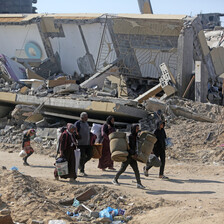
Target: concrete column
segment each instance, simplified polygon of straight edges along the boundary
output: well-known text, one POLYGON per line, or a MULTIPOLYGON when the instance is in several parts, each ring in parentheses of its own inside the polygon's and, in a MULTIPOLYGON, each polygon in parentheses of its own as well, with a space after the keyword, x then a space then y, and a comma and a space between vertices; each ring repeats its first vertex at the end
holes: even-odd
POLYGON ((138 0, 138 2, 141 14, 153 14, 153 12, 150 0, 138 0))
POLYGON ((208 84, 208 72, 206 68, 206 65, 204 64, 200 61, 195 61, 195 101, 199 102, 203 102, 203 103, 207 102, 208 84))
POLYGON ((175 77, 177 83, 178 95, 178 96, 182 96, 186 89, 191 79, 193 71, 193 32, 192 28, 185 28, 181 33, 178 39, 178 48, 177 52, 178 54, 177 73, 175 77))

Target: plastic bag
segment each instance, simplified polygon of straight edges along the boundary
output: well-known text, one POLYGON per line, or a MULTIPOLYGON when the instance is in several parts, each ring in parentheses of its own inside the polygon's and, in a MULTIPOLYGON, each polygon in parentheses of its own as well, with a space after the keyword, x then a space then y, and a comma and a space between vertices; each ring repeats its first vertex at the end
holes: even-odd
POLYGON ((150 155, 147 162, 147 166, 161 167, 159 166, 161 166, 161 162, 155 154, 150 154, 150 155))
POLYGON ((103 210, 99 212, 99 217, 102 218, 108 218, 112 221, 113 221, 113 217, 118 215, 118 209, 114 209, 110 207, 108 207, 103 210))
POLYGON ((172 139, 170 138, 166 138, 165 140, 166 148, 169 148, 173 146, 172 139))
POLYGON ((19 154, 19 156, 23 158, 27 156, 27 154, 25 150, 21 150, 19 154))

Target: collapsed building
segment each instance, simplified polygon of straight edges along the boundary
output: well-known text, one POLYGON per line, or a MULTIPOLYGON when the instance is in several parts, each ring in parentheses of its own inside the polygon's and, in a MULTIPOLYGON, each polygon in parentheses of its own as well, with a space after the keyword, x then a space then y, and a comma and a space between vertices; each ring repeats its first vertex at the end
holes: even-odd
MULTIPOLYGON (((67 118, 72 120, 77 119, 80 112, 84 110, 88 112, 91 118, 101 122, 110 114, 114 115, 122 122, 135 122, 147 116, 147 112, 138 104, 155 95, 165 98, 171 95, 193 99, 202 102, 207 102, 208 98, 209 82, 211 87, 216 81, 222 89, 222 80, 218 77, 224 73, 224 64, 222 54, 215 53, 208 47, 201 22, 200 17, 189 17, 185 15, 166 15, 144 14, 140 15, 122 14, 116 15, 100 14, 3 14, 0 17, 0 33, 1 68, 2 77, 8 76, 18 84, 16 91, 6 90, 4 82, 0 94, 1 107, 7 110, 4 116, 17 105, 33 105, 38 108, 38 112, 50 116, 67 118), (25 70, 25 77, 21 77, 18 72, 13 72, 15 66, 8 62, 12 59, 24 67, 18 70, 25 70)), ((216 101, 211 97, 209 98, 218 104, 220 100, 216 101)), ((224 48, 216 50, 222 52, 224 48)))

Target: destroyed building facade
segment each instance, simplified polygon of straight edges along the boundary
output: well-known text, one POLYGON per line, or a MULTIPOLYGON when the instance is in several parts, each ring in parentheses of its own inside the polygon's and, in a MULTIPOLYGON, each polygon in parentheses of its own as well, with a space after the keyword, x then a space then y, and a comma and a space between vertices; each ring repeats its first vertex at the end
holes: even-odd
POLYGON ((199 18, 190 18, 185 16, 169 15, 168 16, 147 14, 139 15, 115 15, 117 16, 98 14, 60 14, 48 15, 35 14, 31 15, 19 15, 15 17, 7 15, 1 15, 0 19, 1 41, 0 48, 2 53, 11 58, 16 58, 17 62, 29 64, 36 67, 35 72, 46 78, 50 75, 59 72, 63 72, 70 75, 76 74, 92 75, 99 71, 109 64, 116 62, 119 67, 119 72, 124 75, 133 77, 157 79, 162 75, 158 65, 165 62, 177 81, 178 91, 179 95, 182 95, 190 80, 194 67, 193 65, 195 60, 201 60, 206 67, 211 77, 216 76, 212 63, 211 57, 203 44, 205 40, 199 18))
MULTIPOLYGON (((4 63, 6 56, 14 59, 36 75, 28 77, 39 80, 22 81, 26 83, 32 82, 34 87, 34 81, 39 87, 44 79, 49 79, 63 73, 75 80, 81 79, 80 88, 95 88, 109 90, 108 96, 114 96, 118 93, 112 91, 115 83, 120 89, 117 97, 125 97, 133 100, 152 87, 161 84, 158 88, 160 92, 165 89, 172 94, 194 99, 201 102, 206 102, 208 91, 208 80, 216 80, 219 75, 224 73, 223 60, 220 54, 213 54, 207 43, 201 22, 200 17, 190 17, 183 15, 165 15, 145 14, 139 15, 121 14, 117 15, 99 14, 20 14, 16 15, 0 14, 0 50, 3 55, 2 59, 4 63), (170 73, 171 79, 161 78, 166 73, 170 73), (175 85, 171 90, 165 87, 171 83, 175 85), (127 92, 127 86, 133 89, 132 95, 127 92), (192 82, 195 77, 195 86, 188 87, 192 82), (138 86, 142 88, 138 93, 138 86)), ((98 115, 97 120, 104 112, 105 116, 112 112, 124 118, 133 112, 121 107, 133 104, 129 101, 125 103, 111 100, 104 103, 99 107, 99 100, 93 97, 90 103, 86 101, 84 106, 76 107, 76 116, 82 109, 87 109, 98 115)), ((14 93, 12 102, 7 101, 3 93, 0 102, 15 104, 41 104, 45 100, 32 99, 32 97, 24 97, 14 93)), ((69 86, 40 93, 36 97, 46 97, 49 91, 55 93, 70 89, 77 91, 77 85, 70 82, 69 86)), ((48 110, 47 113, 54 113, 58 103, 53 103, 53 97, 49 102, 52 111, 48 110)), ((79 96, 72 97, 79 101, 78 106, 83 98, 79 96)), ((149 97, 151 93, 147 97, 136 101, 141 102, 149 97)), ((95 96, 106 96, 106 94, 99 93, 95 96)), ((65 115, 73 116, 71 111, 65 115)), ((65 80, 57 82, 66 84, 65 80)), ((137 109, 133 114, 139 113, 137 109)), ((65 116, 64 112, 59 116, 65 116)), ((140 119, 139 115, 134 118, 140 119)))

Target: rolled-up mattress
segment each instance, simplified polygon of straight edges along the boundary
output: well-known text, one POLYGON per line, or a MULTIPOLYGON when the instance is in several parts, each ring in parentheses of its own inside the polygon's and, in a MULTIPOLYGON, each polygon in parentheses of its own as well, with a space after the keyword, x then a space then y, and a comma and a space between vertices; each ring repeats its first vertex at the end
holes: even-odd
POLYGON ((114 151, 111 156, 112 160, 118 162, 125 162, 127 160, 128 152, 126 151, 127 152, 121 151, 114 151))
POLYGON ((138 161, 143 163, 147 163, 148 158, 149 157, 144 154, 143 153, 139 153, 136 159, 138 161))
POLYGON ((126 139, 126 133, 122 132, 114 132, 109 135, 109 140, 122 138, 125 139, 126 139))
POLYGON ((128 147, 126 139, 122 138, 117 138, 110 140, 110 149, 111 153, 115 152, 116 151, 127 151, 128 147))
POLYGON ((154 134, 153 134, 149 132, 146 131, 142 133, 140 137, 139 148, 139 152, 143 154, 144 154, 144 156, 148 157, 151 153, 153 149, 155 142, 156 144, 157 139, 154 134))

